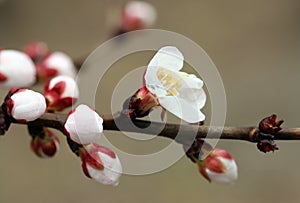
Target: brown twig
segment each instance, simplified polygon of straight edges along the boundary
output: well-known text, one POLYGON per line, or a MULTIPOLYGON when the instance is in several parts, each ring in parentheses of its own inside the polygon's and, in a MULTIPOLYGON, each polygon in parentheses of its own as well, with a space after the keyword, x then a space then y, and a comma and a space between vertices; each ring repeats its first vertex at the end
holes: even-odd
MULTIPOLYGON (((251 136, 251 132, 253 132, 253 129, 258 129, 255 127, 223 127, 225 128, 193 125, 188 125, 172 124, 168 123, 166 124, 158 122, 153 122, 142 120, 134 120, 132 121, 127 117, 121 114, 119 114, 112 116, 102 116, 104 121, 103 124, 104 130, 119 131, 140 133, 152 135, 156 135, 172 139, 182 143, 184 141, 180 135, 184 135, 185 139, 189 140, 189 138, 195 138, 196 135, 199 138, 206 138, 209 131, 210 133, 208 139, 224 139, 241 140, 253 142, 257 142, 251 136), (159 133, 157 133, 157 129, 161 129, 159 133)), ((41 118, 29 123, 32 125, 36 125, 53 128, 57 129, 63 132, 63 127, 66 120, 66 114, 49 113, 45 113, 41 118)), ((300 140, 300 128, 289 128, 287 129, 283 129, 277 133, 274 138, 276 140, 300 140)))

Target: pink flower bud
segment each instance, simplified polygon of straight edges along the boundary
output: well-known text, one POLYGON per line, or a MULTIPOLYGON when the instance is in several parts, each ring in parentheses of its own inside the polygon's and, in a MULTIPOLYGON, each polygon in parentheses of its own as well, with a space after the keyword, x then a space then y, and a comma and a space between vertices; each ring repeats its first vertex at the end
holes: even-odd
POLYGON ((82 168, 86 176, 95 180, 105 185, 109 185, 116 186, 119 184, 119 177, 121 176, 122 170, 121 162, 115 153, 108 148, 94 143, 93 143, 80 150, 80 155, 82 162, 82 168))
POLYGON ((43 136, 45 137, 36 136, 32 139, 31 144, 31 148, 35 154, 39 157, 44 158, 48 158, 52 157, 56 154, 59 149, 59 140, 56 134, 50 130, 46 128, 44 128, 45 135, 43 136))
POLYGON ((203 161, 198 162, 199 170, 202 175, 210 182, 214 182, 222 184, 230 184, 234 183, 237 179, 238 175, 237 170, 237 166, 235 161, 230 154, 226 151, 222 149, 214 148, 211 152, 203 161))
POLYGON ((46 43, 42 42, 30 42, 24 49, 24 53, 25 53, 36 63, 42 60, 47 57, 50 53, 50 51, 46 43))
POLYGON ((49 79, 58 75, 65 75, 74 78, 76 74, 76 71, 75 66, 71 58, 66 54, 62 52, 54 52, 44 59, 44 60, 37 64, 37 69, 38 77, 41 79, 49 79))
POLYGON ((21 52, 13 50, 0 50, 0 85, 1 87, 10 88, 28 87, 34 84, 36 80, 36 69, 33 62, 32 61, 27 55, 21 52))
POLYGON ((87 106, 82 104, 81 103, 76 109, 71 111, 68 116, 64 128, 65 133, 70 139, 79 144, 83 144, 84 145, 89 144, 95 142, 97 142, 100 137, 103 130, 103 119, 93 110, 87 106))
POLYGON ((50 110, 56 110, 60 111, 68 107, 72 106, 77 100, 79 96, 79 92, 78 87, 74 79, 68 76, 58 76, 54 78, 53 78, 46 83, 44 91, 44 95, 46 99, 47 103, 47 109, 50 110))
POLYGON ((8 95, 5 100, 4 105, 7 111, 8 115, 12 116, 15 119, 20 122, 27 122, 35 120, 45 113, 46 109, 46 103, 45 99, 43 95, 37 92, 31 90, 25 89, 17 89, 13 88, 8 95))
POLYGON ((127 32, 136 30, 141 29, 143 29, 151 27, 154 23, 156 19, 156 11, 154 7, 150 4, 146 2, 140 1, 131 1, 126 4, 123 9, 122 14, 122 22, 121 26, 123 30, 127 32))

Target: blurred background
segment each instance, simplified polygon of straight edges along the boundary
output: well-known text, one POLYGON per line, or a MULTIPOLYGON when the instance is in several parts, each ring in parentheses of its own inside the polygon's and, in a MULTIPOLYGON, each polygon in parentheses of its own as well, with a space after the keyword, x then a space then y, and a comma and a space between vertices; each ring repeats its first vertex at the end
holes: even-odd
MULTIPOLYGON (((239 169, 239 178, 235 185, 229 186, 210 184, 198 173, 197 167, 184 157, 166 170, 151 175, 139 176, 122 175, 119 186, 115 188, 102 185, 86 178, 82 172, 79 159, 72 154, 61 135, 61 152, 55 157, 48 160, 39 159, 29 149, 30 138, 27 134, 25 126, 13 125, 5 136, 0 138, 0 202, 114 202, 152 202, 191 202, 274 203, 284 202, 295 203, 300 202, 299 184, 300 150, 300 141, 277 141, 280 149, 274 153, 264 154, 256 150, 256 145, 242 141, 219 141, 218 147, 228 150, 236 159, 239 169)), ((184 35, 199 44, 207 52, 218 68, 225 86, 227 99, 227 126, 243 126, 256 125, 261 119, 274 113, 278 114, 280 119, 285 119, 284 127, 300 127, 300 110, 298 106, 300 102, 299 88, 300 84, 300 2, 296 0, 245 0, 211 1, 197 0, 177 1, 167 0, 155 1, 148 1, 156 7, 158 16, 157 22, 154 28, 169 30, 184 35)), ((119 6, 124 1, 68 0, 41 1, 37 0, 0 0, 0 47, 6 48, 21 49, 29 42, 39 40, 46 41, 51 50, 65 51, 75 59, 83 58, 111 36, 117 23, 119 6)), ((139 153, 166 144, 168 140, 158 138, 146 147, 139 146, 137 142, 133 143, 117 137, 120 133, 110 132, 105 135, 113 137, 112 142, 125 148, 139 153)), ((97 95, 97 110, 102 113, 110 113, 111 86, 114 74, 109 78, 97 95)), ((148 53, 126 57, 115 65, 129 70, 148 63, 152 55, 148 53)), ((5 89, 1 90, 2 99, 6 93, 5 89)), ((115 73, 116 81, 121 76, 115 73)), ((40 85, 35 89, 41 89, 40 85)))

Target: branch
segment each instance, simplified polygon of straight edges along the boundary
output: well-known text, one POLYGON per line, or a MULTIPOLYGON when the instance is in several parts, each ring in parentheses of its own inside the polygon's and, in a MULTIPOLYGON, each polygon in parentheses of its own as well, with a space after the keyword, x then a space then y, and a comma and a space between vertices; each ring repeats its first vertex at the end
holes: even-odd
MULTIPOLYGON (((175 124, 145 121, 146 120, 132 120, 128 117, 119 113, 113 116, 112 115, 102 116, 103 120, 103 130, 119 131, 140 133, 152 135, 156 135, 172 139, 182 143, 185 141, 181 140, 179 135, 183 135, 187 140, 192 137, 205 138, 210 129, 210 134, 209 139, 222 139, 241 140, 253 142, 258 142, 253 136, 253 130, 257 130, 257 127, 223 127, 225 128, 193 125, 185 125, 175 124), (162 130, 157 134, 158 129, 162 130), (221 137, 219 137, 220 133, 221 131, 221 137)), ((63 132, 64 126, 66 120, 67 114, 46 113, 38 119, 32 122, 28 124, 54 128, 63 132)), ((300 128, 287 128, 280 131, 276 133, 274 139, 277 140, 300 140, 300 128)), ((20 124, 27 124, 25 123, 18 123, 14 121, 15 123, 20 124)))

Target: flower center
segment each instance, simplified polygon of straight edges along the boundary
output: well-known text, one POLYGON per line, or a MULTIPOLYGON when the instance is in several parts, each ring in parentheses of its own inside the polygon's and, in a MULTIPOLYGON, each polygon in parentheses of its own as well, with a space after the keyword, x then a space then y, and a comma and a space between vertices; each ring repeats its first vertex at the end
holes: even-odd
POLYGON ((174 77, 174 75, 169 71, 161 67, 159 67, 157 71, 157 76, 159 80, 162 84, 167 92, 167 95, 165 96, 175 96, 179 94, 178 92, 178 88, 182 87, 182 84, 178 78, 174 77))

